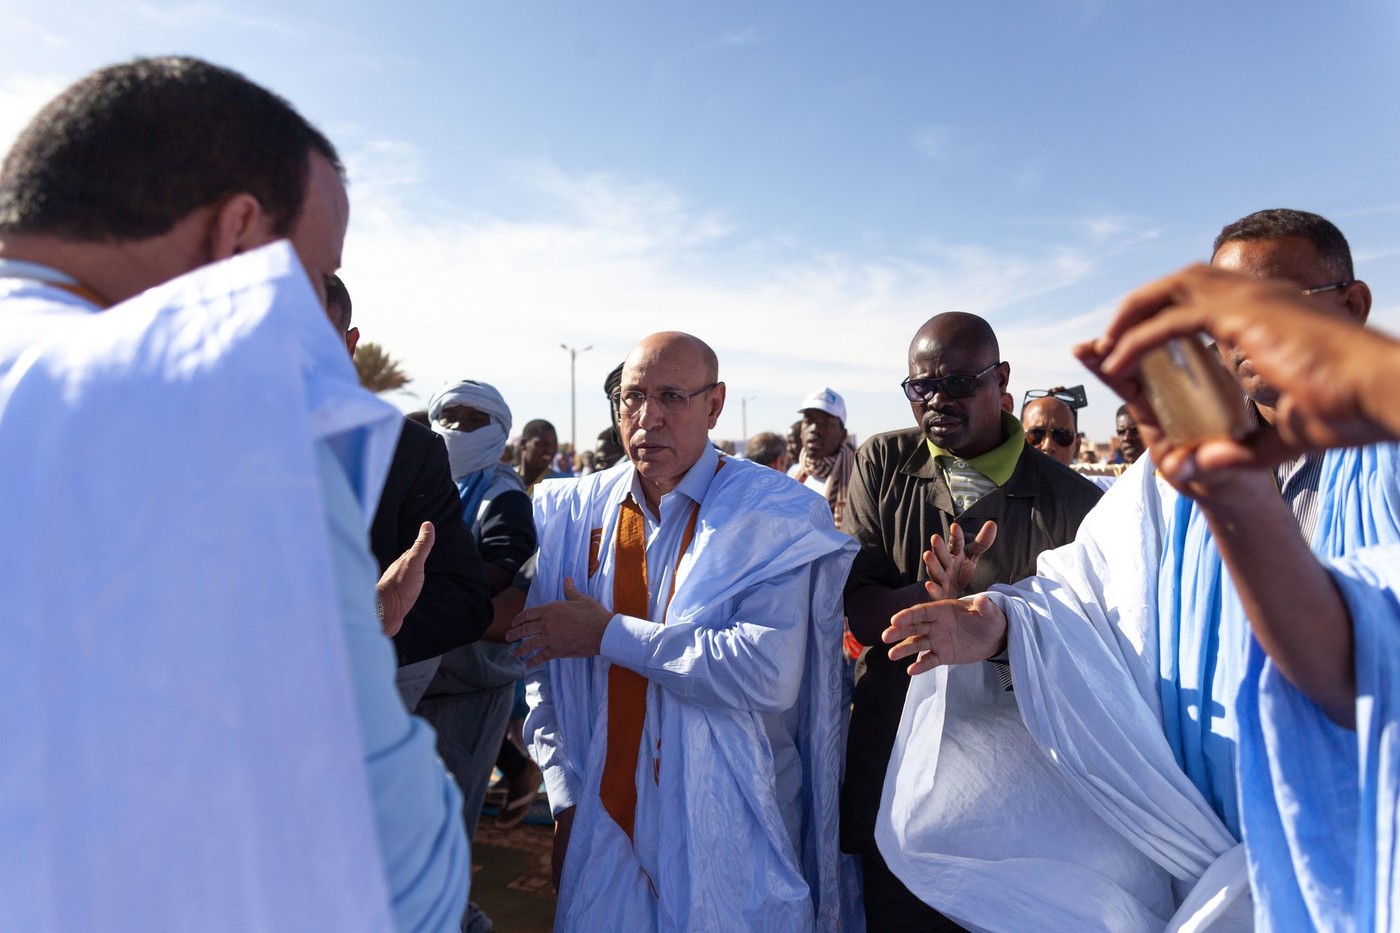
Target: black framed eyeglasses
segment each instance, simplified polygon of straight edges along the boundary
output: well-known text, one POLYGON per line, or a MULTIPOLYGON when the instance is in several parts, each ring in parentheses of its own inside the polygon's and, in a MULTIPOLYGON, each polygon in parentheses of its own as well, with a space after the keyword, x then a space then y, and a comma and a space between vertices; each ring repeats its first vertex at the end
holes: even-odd
POLYGON ((1351 285, 1353 281, 1342 281, 1309 288, 1303 288, 1299 291, 1304 295, 1313 295, 1329 291, 1345 289, 1351 285))
POLYGON ((1037 447, 1042 443, 1048 433, 1054 442, 1061 447, 1070 447, 1075 440, 1075 433, 1068 428, 1054 428, 1048 429, 1038 427, 1025 430, 1025 438, 1030 445, 1037 447))
POLYGON ((907 398, 913 402, 927 402, 940 393, 952 398, 960 399, 972 397, 976 393, 978 380, 1002 364, 999 360, 977 374, 958 374, 937 378, 907 378, 900 384, 907 398))
POLYGON ((688 409, 691 400, 717 387, 720 383, 714 382, 689 393, 673 390, 663 390, 653 395, 637 390, 614 393, 611 397, 612 405, 619 413, 634 414, 640 412, 644 404, 648 402, 659 405, 663 412, 670 414, 688 409))

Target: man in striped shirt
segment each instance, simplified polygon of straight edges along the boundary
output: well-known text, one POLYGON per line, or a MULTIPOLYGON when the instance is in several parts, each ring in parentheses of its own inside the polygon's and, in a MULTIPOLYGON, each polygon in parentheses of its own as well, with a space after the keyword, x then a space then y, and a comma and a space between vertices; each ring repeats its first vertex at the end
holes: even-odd
MULTIPOLYGON (((893 871, 923 898, 970 926, 1131 929, 1251 920, 1260 929, 1384 927, 1349 919, 1351 892, 1358 889, 1355 831, 1360 826, 1355 713, 1349 632, 1327 622, 1332 588, 1304 586, 1313 556, 1334 561, 1400 541, 1400 451, 1392 443, 1303 456, 1274 471, 1155 472, 1148 455, 1116 481, 1112 495, 1086 519, 1074 544, 1041 556, 1038 575, 967 601, 938 601, 896 615, 884 637, 896 659, 924 653, 915 672, 948 666, 942 677, 1000 655, 1011 661, 1022 718, 1038 746, 1033 754, 999 757, 999 775, 1022 774, 1047 761, 1054 765, 1032 783, 1002 780, 1008 791, 1064 787, 1064 819, 1045 825, 1015 819, 1004 806, 963 807, 963 822, 988 828, 975 852, 959 851, 957 863, 923 858, 935 823, 908 815, 930 812, 926 790, 912 785, 889 794, 876 824, 883 852, 893 871), (1301 632, 1302 652, 1260 633, 1248 621, 1266 613, 1301 632), (1035 875, 1009 879, 1007 860, 1036 860, 1035 875), (1327 739, 1327 751, 1300 751, 1308 728, 1327 739), (1311 703, 1333 722, 1302 714, 1311 703), (1335 761, 1342 776, 1322 774, 1335 761)), ((1365 321, 1372 301, 1368 287, 1355 277, 1348 245, 1336 227, 1317 214, 1267 209, 1225 226, 1215 241, 1211 266, 1257 278, 1288 282, 1319 312, 1333 315, 1339 329, 1365 321)), ((1266 382, 1246 346, 1221 340, 1220 351, 1259 422, 1255 443, 1267 444, 1280 419, 1280 392, 1266 382)), ((902 728, 894 752, 908 774, 936 759, 940 776, 958 767, 963 748, 902 728)), ((935 677, 919 677, 907 692, 905 725, 930 717, 944 702, 935 677)), ((1140 417, 1143 440, 1153 446, 1155 426, 1140 417)))
MULTIPOLYGON (((842 804, 842 848, 863 858, 866 927, 873 930, 938 930, 958 927, 915 896, 888 870, 874 839, 875 817, 909 682, 906 662, 891 662, 879 638, 894 612, 934 598, 972 593, 1034 574, 1038 553, 1072 541, 1081 520, 1103 493, 1064 465, 1026 444, 1021 424, 1000 404, 1010 373, 990 325, 975 315, 952 311, 932 318, 919 329, 910 346, 904 391, 918 427, 871 437, 856 456, 843 529, 861 545, 846 585, 845 602, 851 631, 862 644, 874 647, 863 654, 854 693, 842 804)), ((1004 665, 979 665, 970 683, 953 685, 985 704, 1014 706, 1015 698, 1005 692, 1004 665)))

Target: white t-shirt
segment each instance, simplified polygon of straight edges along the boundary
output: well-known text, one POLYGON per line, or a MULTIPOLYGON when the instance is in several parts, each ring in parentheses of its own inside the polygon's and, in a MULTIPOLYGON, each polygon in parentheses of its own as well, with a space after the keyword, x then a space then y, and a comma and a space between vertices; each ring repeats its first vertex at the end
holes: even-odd
MULTIPOLYGON (((801 481, 808 488, 813 490, 824 498, 826 497, 827 485, 828 480, 826 478, 818 479, 810 475, 801 481)), ((795 479, 799 478, 802 472, 802 468, 800 462, 792 465, 789 469, 787 475, 795 479)))

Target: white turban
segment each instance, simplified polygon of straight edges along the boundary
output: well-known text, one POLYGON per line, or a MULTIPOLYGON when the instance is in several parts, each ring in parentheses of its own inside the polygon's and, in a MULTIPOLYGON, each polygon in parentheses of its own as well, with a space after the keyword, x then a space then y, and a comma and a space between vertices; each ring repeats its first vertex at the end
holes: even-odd
POLYGON ((443 437, 448 450, 453 478, 457 480, 491 466, 500 460, 512 425, 512 414, 502 395, 491 385, 471 380, 464 380, 441 388, 429 401, 428 412, 433 430, 443 437), (468 432, 449 429, 438 422, 443 410, 454 405, 465 405, 487 414, 492 422, 477 430, 468 432))

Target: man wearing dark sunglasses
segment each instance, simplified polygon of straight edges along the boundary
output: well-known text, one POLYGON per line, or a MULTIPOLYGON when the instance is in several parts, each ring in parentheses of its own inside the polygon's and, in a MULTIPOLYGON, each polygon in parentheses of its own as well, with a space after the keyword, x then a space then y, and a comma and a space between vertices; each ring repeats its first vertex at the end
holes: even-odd
POLYGON ((1027 444, 1067 466, 1072 466, 1078 458, 1080 444, 1075 413, 1067 402, 1053 394, 1028 401, 1023 408, 1021 419, 1027 444))
MULTIPOLYGON (((985 319, 953 311, 933 317, 918 330, 908 350, 908 378, 901 384, 918 427, 874 436, 858 452, 843 529, 861 545, 846 585, 845 602, 851 631, 868 649, 854 692, 842 805, 842 846, 863 859, 865 919, 871 930, 938 930, 959 928, 909 891, 886 865, 875 839, 875 820, 909 681, 908 663, 890 661, 878 638, 893 613, 929 599, 971 593, 1033 574, 1039 552, 1071 541, 1080 522, 1102 495, 1094 485, 1028 447, 1019 421, 1001 407, 1011 368, 1000 356, 997 338, 985 319)), ((1006 692, 997 665, 979 665, 949 680, 949 689, 969 704, 1017 716, 1015 698, 1006 692)), ((970 718, 957 727, 978 731, 970 718)))
MULTIPOLYGON (((1204 918, 1274 929, 1389 929, 1392 847, 1361 810, 1376 805, 1384 827, 1394 820, 1393 772, 1348 730, 1371 728, 1383 699, 1350 695, 1389 648, 1369 647, 1335 622, 1335 584, 1316 579, 1317 559, 1336 560, 1400 540, 1400 450, 1389 444, 1301 456, 1270 471, 1222 470, 1184 475, 1149 406, 1119 371, 1110 381, 1128 396, 1148 453, 1122 475, 1071 545, 1041 556, 1038 576, 966 601, 939 601, 896 615, 884 637, 897 659, 923 653, 915 672, 978 662, 1008 650, 1022 704, 1023 719, 1038 745, 1030 754, 999 747, 995 761, 1009 798, 1044 792, 1060 780, 1067 790, 1052 830, 994 806, 963 808, 991 842, 974 857, 960 850, 952 905, 948 872, 898 857, 921 852, 922 832, 890 827, 901 839, 885 853, 915 889, 972 925, 1008 928, 1126 928, 1125 904, 1150 928, 1197 928, 1204 918), (1011 884, 1003 867, 1009 858, 1034 860, 1037 885, 1011 884), (1250 617, 1283 620, 1287 629, 1250 629, 1250 617), (1055 768, 1032 778, 1033 768, 1049 758, 1055 768)), ((1372 301, 1340 230, 1321 216, 1296 210, 1266 210, 1227 225, 1215 242, 1212 267, 1285 283, 1343 334, 1366 320, 1372 301)), ((1281 396, 1268 379, 1256 339, 1218 344, 1260 425, 1252 443, 1278 448, 1281 396)), ((933 758, 941 777, 978 764, 936 735, 901 730, 895 754, 911 774, 933 758)), ((933 716, 945 693, 937 677, 918 677, 908 691, 906 724, 933 716)), ((891 793, 881 817, 918 812, 928 804, 918 791, 891 793)), ((1092 369, 1102 361, 1103 341, 1077 351, 1092 369)))

